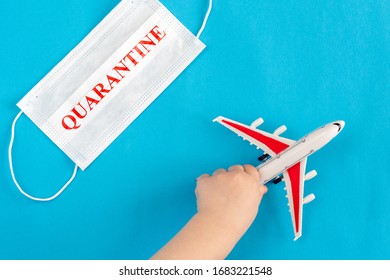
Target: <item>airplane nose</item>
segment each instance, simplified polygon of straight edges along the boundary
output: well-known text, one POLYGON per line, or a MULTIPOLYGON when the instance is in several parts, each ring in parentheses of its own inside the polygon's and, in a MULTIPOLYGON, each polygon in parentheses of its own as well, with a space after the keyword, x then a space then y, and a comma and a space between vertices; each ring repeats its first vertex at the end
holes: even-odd
POLYGON ((332 124, 338 126, 338 132, 339 132, 344 128, 345 124, 345 122, 341 120, 339 121, 337 121, 332 124))

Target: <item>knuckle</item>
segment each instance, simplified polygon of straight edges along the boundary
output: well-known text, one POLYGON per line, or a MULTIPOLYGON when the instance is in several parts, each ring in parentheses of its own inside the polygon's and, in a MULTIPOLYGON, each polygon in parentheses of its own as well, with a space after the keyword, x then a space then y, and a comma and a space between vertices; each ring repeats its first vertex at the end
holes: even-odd
POLYGON ((195 193, 197 196, 203 192, 204 186, 202 185, 197 185, 195 189, 195 193))
POLYGON ((237 183, 243 183, 241 182, 245 181, 246 177, 244 172, 232 172, 231 175, 231 180, 232 180, 237 183))
POLYGON ((248 172, 253 172, 257 171, 255 167, 251 165, 247 164, 245 164, 244 167, 248 172))

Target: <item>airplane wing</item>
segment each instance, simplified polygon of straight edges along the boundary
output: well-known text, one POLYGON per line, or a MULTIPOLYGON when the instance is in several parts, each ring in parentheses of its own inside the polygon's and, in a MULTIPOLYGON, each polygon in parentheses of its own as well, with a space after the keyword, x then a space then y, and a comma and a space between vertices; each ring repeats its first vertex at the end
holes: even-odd
MULTIPOLYGON (((218 122, 229 129, 236 133, 244 139, 248 141, 259 149, 261 149, 267 153, 271 156, 273 156, 280 153, 294 143, 295 141, 262 131, 256 128, 256 121, 250 126, 245 125, 240 123, 220 116, 213 121, 218 122)), ((260 125, 262 122, 261 118, 260 125)))
POLYGON ((297 163, 284 172, 283 179, 286 185, 285 189, 287 193, 288 204, 290 211, 295 238, 293 239, 296 240, 302 235, 302 226, 303 194, 304 188, 306 163, 307 159, 306 158, 301 161, 297 163))

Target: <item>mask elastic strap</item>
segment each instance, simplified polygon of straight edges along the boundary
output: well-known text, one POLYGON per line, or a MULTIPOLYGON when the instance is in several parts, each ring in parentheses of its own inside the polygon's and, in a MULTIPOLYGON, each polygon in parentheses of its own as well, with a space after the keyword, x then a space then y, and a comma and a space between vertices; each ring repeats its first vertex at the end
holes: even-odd
POLYGON ((202 25, 196 37, 199 39, 199 38, 204 30, 206 26, 208 19, 212 9, 213 3, 213 1, 211 0, 209 0, 209 7, 207 12, 204 18, 204 20, 202 25))
POLYGON ((23 195, 31 199, 36 201, 40 201, 44 202, 53 200, 54 199, 60 195, 69 185, 74 179, 77 173, 78 168, 77 164, 75 167, 73 173, 71 177, 68 181, 57 193, 50 197, 46 198, 37 198, 30 195, 25 192, 20 186, 16 179, 14 172, 12 154, 12 149, 14 141, 15 133, 15 127, 16 123, 19 118, 23 113, 21 110, 15 118, 12 125, 11 136, 8 152, 9 165, 13 181, 14 182, 16 186, 23 195))

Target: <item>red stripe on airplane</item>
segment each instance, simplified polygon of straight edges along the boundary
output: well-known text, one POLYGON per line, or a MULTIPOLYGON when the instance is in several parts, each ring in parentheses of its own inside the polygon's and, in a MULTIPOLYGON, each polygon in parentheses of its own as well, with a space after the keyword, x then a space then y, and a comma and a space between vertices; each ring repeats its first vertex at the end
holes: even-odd
POLYGON ((222 120, 222 122, 236 129, 253 138, 264 144, 276 154, 278 154, 290 146, 286 145, 288 144, 283 143, 265 135, 259 132, 244 126, 225 120, 222 120))
POLYGON ((300 171, 301 163, 299 162, 287 170, 291 184, 291 186, 293 206, 295 225, 295 232, 297 233, 299 232, 300 222, 300 198, 300 171))

